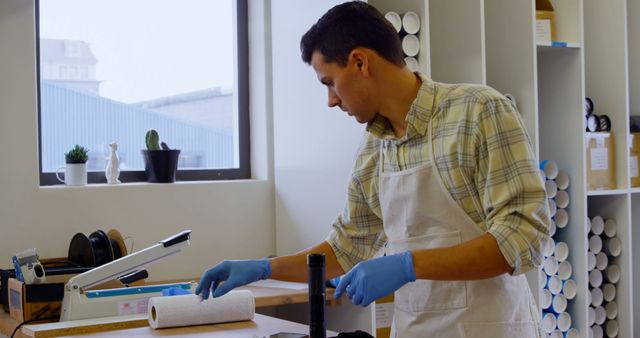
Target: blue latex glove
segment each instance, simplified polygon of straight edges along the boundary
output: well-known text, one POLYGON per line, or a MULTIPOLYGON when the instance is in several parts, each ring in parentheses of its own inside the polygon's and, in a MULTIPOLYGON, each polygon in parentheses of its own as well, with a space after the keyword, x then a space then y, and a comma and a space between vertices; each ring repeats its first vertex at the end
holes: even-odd
POLYGON ((201 278, 199 285, 196 288, 196 294, 201 296, 202 299, 207 299, 211 290, 213 297, 218 297, 223 295, 235 288, 244 285, 260 280, 269 278, 271 275, 271 268, 269 260, 265 259, 259 260, 225 260, 214 267, 206 271, 201 278))
POLYGON ((346 291, 353 304, 365 307, 377 299, 394 292, 407 283, 415 281, 416 277, 411 252, 408 251, 396 254, 377 258, 366 261, 360 262, 341 279, 333 297, 337 300, 346 291))

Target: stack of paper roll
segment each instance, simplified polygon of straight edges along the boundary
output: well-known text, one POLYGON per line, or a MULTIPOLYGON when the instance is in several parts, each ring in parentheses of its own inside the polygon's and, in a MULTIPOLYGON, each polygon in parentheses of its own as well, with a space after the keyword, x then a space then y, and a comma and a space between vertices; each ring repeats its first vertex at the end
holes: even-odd
POLYGON ((408 11, 401 15, 398 12, 390 11, 385 14, 385 18, 388 20, 399 35, 401 42, 402 49, 405 59, 406 67, 413 72, 418 71, 420 68, 418 61, 418 55, 420 51, 420 43, 418 34, 421 27, 421 21, 419 16, 416 12, 408 11))
POLYGON ((562 230, 570 224, 567 209, 570 203, 570 199, 568 191, 569 185, 569 177, 564 171, 560 170, 554 161, 547 160, 540 163, 541 175, 543 179, 547 196, 551 219, 550 230, 551 240, 543 245, 543 254, 544 258, 540 272, 540 283, 543 287, 541 305, 543 311, 542 316, 542 329, 550 337, 579 337, 580 333, 576 328, 572 328, 572 317, 568 310, 568 302, 574 299, 577 293, 577 285, 573 277, 573 269, 569 257, 570 250, 568 244, 562 240, 562 230))
POLYGON ((161 297, 153 297, 149 300, 148 307, 148 321, 150 326, 155 329, 162 328, 199 325, 249 320, 253 319, 255 311, 255 303, 254 298, 251 292, 246 290, 240 290, 238 291, 232 291, 223 296, 216 298, 210 298, 203 301, 197 296, 192 294, 188 295, 161 297))
POLYGON ((589 274, 588 313, 588 322, 591 337, 618 337, 619 329, 617 320, 618 308, 616 298, 617 290, 616 285, 620 279, 620 268, 616 262, 622 251, 622 243, 617 236, 617 225, 614 219, 605 219, 600 216, 594 216, 589 220, 587 225, 589 230, 588 241, 587 269, 589 274))

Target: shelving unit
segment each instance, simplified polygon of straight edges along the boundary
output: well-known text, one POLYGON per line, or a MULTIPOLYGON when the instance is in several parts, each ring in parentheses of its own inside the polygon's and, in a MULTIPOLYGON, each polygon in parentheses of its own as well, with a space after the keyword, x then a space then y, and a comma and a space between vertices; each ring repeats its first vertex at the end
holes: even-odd
MULTIPOLYGON (((640 241, 640 231, 634 231, 640 224, 640 188, 631 188, 629 181, 629 115, 640 115, 640 19, 640 0, 553 0, 557 37, 561 44, 538 44, 535 40, 535 1, 489 0, 448 1, 444 0, 403 0, 399 1, 369 0, 383 12, 392 10, 401 13, 413 10, 421 16, 423 31, 421 38, 421 70, 440 82, 463 82, 487 84, 501 92, 513 94, 539 159, 553 159, 571 178, 570 194, 569 225, 561 234, 561 240, 568 242, 578 293, 568 309, 573 318, 573 326, 579 329, 582 337, 588 337, 588 276, 587 267, 588 235, 587 218, 597 215, 616 219, 623 248, 621 255, 613 260, 623 271, 618 285, 619 337, 640 337, 640 321, 640 292, 632 293, 633 285, 640 285, 640 268, 634 268, 633 262, 640 262, 640 251, 631 245, 640 241), (583 103, 586 95, 593 100, 596 114, 607 114, 611 119, 614 138, 616 186, 611 190, 588 190, 583 103)), ((540 290, 537 271, 527 274, 533 290, 540 290)))

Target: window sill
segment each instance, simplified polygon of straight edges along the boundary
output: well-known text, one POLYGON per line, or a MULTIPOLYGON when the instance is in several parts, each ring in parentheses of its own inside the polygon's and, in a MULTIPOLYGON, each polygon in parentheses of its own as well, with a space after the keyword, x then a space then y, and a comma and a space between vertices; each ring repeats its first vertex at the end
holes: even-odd
POLYGON ((243 185, 248 184, 261 184, 266 182, 269 180, 261 179, 235 179, 233 180, 213 180, 191 181, 178 181, 171 183, 160 183, 138 182, 132 182, 115 184, 99 183, 92 183, 81 186, 68 186, 63 184, 55 185, 49 185, 39 186, 40 190, 79 190, 102 189, 136 189, 142 187, 168 187, 177 186, 181 187, 192 186, 222 185, 233 184, 239 184, 243 185))

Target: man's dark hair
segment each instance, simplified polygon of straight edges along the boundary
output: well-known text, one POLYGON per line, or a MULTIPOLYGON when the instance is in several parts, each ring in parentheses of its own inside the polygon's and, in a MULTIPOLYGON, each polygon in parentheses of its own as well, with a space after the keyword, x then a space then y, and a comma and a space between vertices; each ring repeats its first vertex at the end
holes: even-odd
POLYGON ((321 17, 303 36, 300 43, 303 61, 310 64, 313 53, 317 50, 323 55, 325 63, 335 62, 342 66, 346 66, 349 54, 354 48, 361 47, 372 49, 385 59, 394 64, 403 67, 405 66, 399 36, 389 21, 374 7, 362 1, 354 1, 341 4, 334 7, 321 17))

